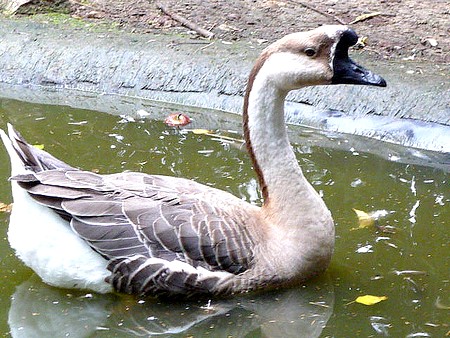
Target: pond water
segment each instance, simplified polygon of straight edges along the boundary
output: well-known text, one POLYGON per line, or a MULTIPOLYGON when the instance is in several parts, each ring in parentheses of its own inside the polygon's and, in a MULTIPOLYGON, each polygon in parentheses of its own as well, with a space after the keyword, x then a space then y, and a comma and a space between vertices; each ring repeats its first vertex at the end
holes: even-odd
MULTIPOLYGON (((449 333, 449 274, 448 255, 450 210, 449 155, 430 153, 433 162, 425 166, 402 159, 398 149, 390 159, 364 152, 365 139, 336 135, 326 135, 307 128, 290 126, 290 134, 297 157, 307 177, 322 195, 334 216, 337 234, 335 254, 329 270, 321 277, 292 289, 221 299, 172 302, 119 295, 100 295, 70 290, 57 289, 46 285, 16 258, 6 239, 8 214, 0 212, 0 334, 18 337, 112 337, 143 336, 220 337, 442 337, 449 333), (361 229, 354 209, 380 215, 375 223, 361 229), (353 302, 361 295, 387 296, 385 301, 369 306, 353 302)), ((32 143, 44 145, 45 149, 69 164, 102 173, 130 170, 186 177, 231 192, 252 203, 260 203, 260 197, 249 160, 240 142, 209 135, 200 135, 167 127, 161 122, 163 116, 173 112, 175 108, 149 104, 147 110, 150 114, 145 120, 59 106, 33 104, 0 98, 0 127, 4 128, 9 121, 32 143)), ((241 139, 240 118, 186 108, 186 113, 195 118, 191 128, 214 128, 216 134, 241 139)), ((8 182, 9 168, 6 152, 0 147, 0 202, 12 203, 8 182)), ((371 141, 371 148, 388 148, 388 144, 371 141)))

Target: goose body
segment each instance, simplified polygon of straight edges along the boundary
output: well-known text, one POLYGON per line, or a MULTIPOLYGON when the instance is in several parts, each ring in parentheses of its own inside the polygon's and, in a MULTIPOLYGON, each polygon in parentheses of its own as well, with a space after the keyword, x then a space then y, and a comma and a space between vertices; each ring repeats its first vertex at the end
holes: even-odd
POLYGON ((284 101, 288 91, 311 85, 346 83, 385 86, 383 79, 358 65, 348 58, 348 48, 356 42, 357 35, 346 26, 324 26, 312 31, 292 34, 277 41, 264 50, 251 72, 244 102, 243 122, 246 144, 265 200, 261 207, 249 204, 230 194, 186 179, 130 172, 105 175, 79 170, 28 144, 12 126, 8 124, 8 135, 0 130, 1 137, 11 159, 11 180, 14 203, 8 234, 9 243, 20 259, 31 268, 47 283, 58 287, 88 289, 102 293, 116 291, 141 295, 163 295, 230 294, 268 287, 277 287, 305 280, 324 271, 330 262, 334 245, 334 225, 330 212, 318 194, 304 177, 290 146, 284 122, 284 101))

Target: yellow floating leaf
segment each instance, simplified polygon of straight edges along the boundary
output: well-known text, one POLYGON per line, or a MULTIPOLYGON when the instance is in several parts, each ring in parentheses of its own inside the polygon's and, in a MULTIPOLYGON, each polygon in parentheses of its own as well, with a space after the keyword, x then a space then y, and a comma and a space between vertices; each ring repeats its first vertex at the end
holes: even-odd
POLYGON ((379 296, 367 295, 363 295, 365 296, 360 296, 356 298, 355 302, 366 305, 373 305, 385 300, 389 299, 388 298, 387 296, 379 296))
POLYGON ((214 133, 210 130, 204 129, 191 129, 190 131, 194 134, 199 135, 211 134, 214 133))
POLYGON ((5 204, 1 202, 0 203, 0 212, 11 212, 12 208, 12 203, 10 204, 5 204))
POLYGON ((36 144, 32 146, 36 148, 38 149, 41 150, 45 149, 44 148, 44 144, 36 144))
POLYGON ((368 227, 373 225, 374 224, 375 218, 367 213, 363 211, 356 209, 351 209, 355 212, 358 218, 359 224, 359 229, 368 227))

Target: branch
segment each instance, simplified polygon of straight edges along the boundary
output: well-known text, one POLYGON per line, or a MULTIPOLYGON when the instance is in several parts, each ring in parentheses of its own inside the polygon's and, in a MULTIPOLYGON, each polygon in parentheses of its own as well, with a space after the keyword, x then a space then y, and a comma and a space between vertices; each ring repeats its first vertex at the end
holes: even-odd
POLYGON ((156 4, 156 5, 158 9, 159 9, 164 13, 169 16, 176 21, 180 23, 184 26, 196 32, 200 35, 209 39, 213 38, 215 34, 201 27, 189 20, 177 14, 170 11, 163 5, 159 3, 156 4))
POLYGON ((346 23, 341 19, 333 15, 320 10, 312 6, 301 1, 288 0, 289 2, 300 5, 311 10, 316 12, 320 14, 330 18, 336 21, 341 24, 345 25, 346 23))

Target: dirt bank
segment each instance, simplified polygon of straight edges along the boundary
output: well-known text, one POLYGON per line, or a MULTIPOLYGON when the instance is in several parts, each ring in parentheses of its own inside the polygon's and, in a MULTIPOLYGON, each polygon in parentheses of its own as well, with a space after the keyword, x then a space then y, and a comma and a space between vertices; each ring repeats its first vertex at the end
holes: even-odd
MULTIPOLYGON (((449 16, 440 0, 427 7, 414 1, 358 1, 358 6, 348 6, 336 1, 322 1, 314 4, 314 10, 300 5, 293 5, 294 1, 186 1, 181 4, 175 1, 164 2, 171 15, 178 14, 215 34, 212 39, 204 39, 184 27, 157 8, 155 3, 150 1, 92 1, 84 3, 59 1, 63 6, 58 9, 69 14, 50 14, 26 15, 16 15, 13 19, 0 18, 0 82, 13 85, 45 87, 51 89, 73 89, 92 92, 153 99, 240 112, 247 75, 256 56, 269 42, 288 32, 315 27, 321 24, 355 20, 360 13, 372 13, 373 17, 353 24, 360 36, 368 35, 366 46, 353 52, 354 57, 386 78, 389 85, 387 89, 347 86, 309 88, 295 93, 288 98, 302 106, 295 105, 288 112, 289 122, 306 124, 325 129, 386 139, 396 133, 395 142, 420 147, 423 141, 415 142, 418 134, 431 135, 415 123, 397 123, 399 118, 433 122, 443 125, 450 125, 450 94, 448 77, 449 69, 445 45, 448 40, 442 21, 449 16), (393 30, 393 23, 401 24, 403 29, 414 26, 416 34, 420 34, 418 27, 430 25, 434 28, 427 30, 427 34, 435 34, 437 45, 411 44, 421 36, 401 33, 398 28, 393 30), (407 14, 405 3, 426 9, 429 20, 419 26, 412 10, 407 14), (397 48, 386 48, 387 44, 401 43, 397 48)), ((43 7, 30 4, 18 10, 29 13, 39 11, 43 7)), ((441 143, 435 144, 435 140, 442 140, 442 135, 433 133, 433 146, 427 149, 443 150, 441 143)))
MULTIPOLYGON (((369 0, 347 1, 325 0, 318 1, 266 0, 257 1, 249 0, 192 0, 188 1, 166 0, 161 2, 168 11, 181 15, 199 26, 211 31, 219 39, 234 41, 241 39, 256 39, 272 41, 290 32, 314 28, 322 24, 355 23, 351 25, 363 36, 367 37, 366 51, 380 58, 399 59, 419 59, 445 63, 450 61, 450 33, 449 29, 450 15, 450 8, 447 0, 369 0), (365 21, 363 15, 369 15, 365 21)), ((72 1, 71 14, 90 20, 112 20, 125 29, 143 32, 168 31, 185 31, 178 22, 157 8, 158 1, 89 0, 84 2, 72 1)))
POLYGON ((24 3, 18 8, 14 7, 17 13, 62 12, 88 22, 112 22, 125 31, 144 33, 187 33, 187 29, 173 18, 178 15, 214 34, 214 38, 229 41, 245 40, 272 41, 290 32, 311 29, 323 24, 350 24, 362 37, 366 37, 364 51, 378 58, 427 60, 436 63, 450 63, 450 31, 450 8, 447 0, 368 0, 346 1, 329 0, 313 1, 281 0, 191 0, 184 1, 170 0, 138 0, 134 1, 114 0, 68 0, 50 1, 24 0, 18 1, 0 0, 0 4, 13 3, 24 3), (164 6, 165 14, 160 8, 164 6))

